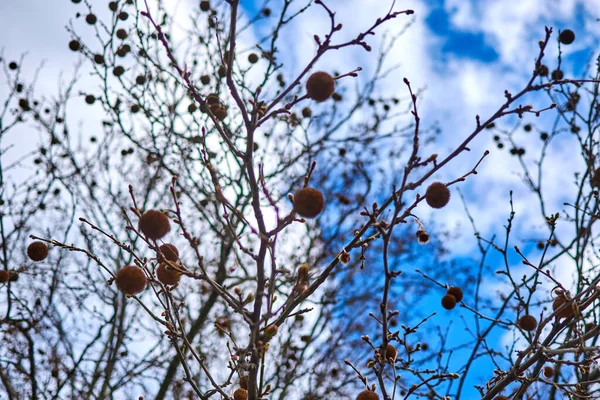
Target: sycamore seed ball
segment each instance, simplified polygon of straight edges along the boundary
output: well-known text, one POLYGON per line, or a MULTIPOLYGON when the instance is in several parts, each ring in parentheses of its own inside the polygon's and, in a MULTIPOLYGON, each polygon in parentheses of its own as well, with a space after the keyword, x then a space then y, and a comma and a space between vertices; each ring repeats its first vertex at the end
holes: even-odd
POLYGON ((397 354, 397 350, 392 344, 388 343, 386 347, 386 354, 387 358, 391 360, 395 359, 397 354))
POLYGON ((434 182, 427 188, 425 196, 427 204, 431 207, 438 209, 442 208, 448 204, 450 197, 450 192, 448 188, 444 183, 438 182, 434 182))
POLYGON ((456 305, 457 302, 455 297, 451 294, 447 294, 442 297, 441 303, 444 308, 448 310, 449 310, 453 309, 456 305))
POLYGON ((326 100, 331 97, 334 92, 335 88, 335 82, 332 76, 325 72, 314 72, 308 79, 306 84, 307 96, 312 99, 318 102, 322 102, 326 100))
POLYGON ((356 400, 379 400, 379 395, 376 393, 370 390, 365 390, 361 392, 360 392, 356 398, 356 400))
POLYGON ((179 252, 176 246, 173 245, 169 243, 165 243, 159 247, 159 249, 163 257, 167 260, 175 262, 179 259, 179 252))
POLYGON ((554 369, 550 366, 545 366, 543 369, 543 374, 546 378, 550 378, 554 376, 554 369))
POLYGON ((165 236, 170 230, 170 222, 167 216, 162 212, 158 210, 150 210, 145 212, 140 219, 139 224, 140 230, 150 239, 159 239, 165 236))
POLYGON ((450 294, 454 296, 457 302, 458 302, 462 301, 463 297, 463 293, 461 289, 460 288, 455 286, 450 286, 447 292, 447 294, 450 294))
POLYGON ((34 261, 41 261, 47 258, 48 252, 48 248, 46 244, 40 241, 34 241, 28 246, 27 250, 27 254, 30 259, 34 261))
MULTIPOLYGON (((569 318, 573 316, 574 312, 572 302, 569 302, 565 309, 564 309, 558 313, 558 317, 561 318, 569 318)), ((554 300, 553 305, 553 311, 555 311, 563 305, 566 301, 566 300, 564 296, 559 296, 554 300)))
POLYGON ((524 315, 519 319, 518 324, 520 328, 526 331, 534 331, 537 326, 537 322, 536 318, 530 315, 524 315))
POLYGON ((236 389, 233 395, 234 400, 247 400, 248 398, 248 394, 247 390, 242 388, 237 388, 239 389, 236 389))
POLYGON ((115 278, 115 282, 119 290, 124 293, 132 295, 143 291, 146 285, 146 277, 142 269, 134 265, 129 265, 121 268, 117 273, 115 278))
POLYGON ((319 190, 312 188, 306 187, 296 192, 294 199, 294 211, 303 217, 308 218, 314 218, 323 211, 325 204, 323 194, 319 190))
POLYGON ((167 263, 160 263, 156 271, 157 279, 162 283, 166 285, 175 285, 179 282, 181 274, 173 268, 169 267, 167 263))
POLYGON ((563 44, 567 45, 571 44, 575 40, 575 36, 574 32, 570 29, 566 29, 566 30, 561 31, 559 35, 559 41, 563 44))

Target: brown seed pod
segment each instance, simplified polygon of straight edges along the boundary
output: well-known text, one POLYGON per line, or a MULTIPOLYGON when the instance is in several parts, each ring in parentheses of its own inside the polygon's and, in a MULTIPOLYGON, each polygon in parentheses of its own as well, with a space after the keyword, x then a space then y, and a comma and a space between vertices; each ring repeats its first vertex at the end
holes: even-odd
POLYGON ((302 109, 302 116, 305 118, 310 118, 312 115, 312 110, 308 107, 306 107, 302 109))
POLYGON ((270 339, 276 335, 278 331, 278 326, 276 325, 270 325, 265 328, 265 336, 270 339))
POLYGON ((156 270, 157 279, 162 283, 166 285, 175 285, 179 282, 181 274, 177 271, 169 267, 167 263, 160 263, 156 270))
POLYGON ((167 216, 162 212, 158 210, 149 210, 143 214, 139 221, 139 226, 141 231, 150 239, 159 239, 165 236, 170 230, 170 222, 167 216))
POLYGON ((210 107, 211 112, 212 112, 219 121, 223 121, 226 118, 227 114, 227 108, 221 105, 219 105, 214 107, 210 107))
POLYGON ((591 185, 594 187, 600 187, 600 168, 597 168, 592 175, 591 181, 591 185))
POLYGON ((386 356, 388 359, 389 360, 393 360, 396 358, 397 354, 397 349, 390 343, 388 343, 386 347, 386 356))
POLYGON ((248 56, 248 61, 253 64, 255 64, 259 59, 258 55, 255 53, 250 53, 248 56))
POLYGON ((522 329, 526 331, 532 331, 536 329, 537 325, 537 319, 531 315, 523 315, 518 321, 518 326, 522 329))
POLYGON ((549 378, 553 377, 554 375, 554 369, 550 366, 545 366, 543 369, 543 373, 544 377, 549 378))
POLYGON ((0 270, 0 283, 5 283, 9 281, 9 271, 5 270, 0 270))
POLYGON ((376 393, 370 390, 364 390, 357 395, 356 400, 379 400, 379 395, 376 393))
POLYGON ((567 45, 571 44, 575 40, 575 36, 574 32, 570 29, 566 29, 562 31, 561 31, 559 35, 559 39, 560 43, 567 45))
POLYGON ((120 291, 126 294, 136 294, 144 290, 147 280, 143 270, 135 265, 131 265, 120 268, 115 277, 115 282, 117 286, 120 291))
POLYGON ((41 261, 45 259, 48 255, 48 248, 46 244, 40 241, 34 241, 28 246, 27 250, 27 254, 30 259, 34 261, 41 261))
POLYGON ((175 262, 179 259, 179 252, 176 246, 173 245, 169 243, 165 243, 159 247, 159 249, 163 257, 167 260, 175 262))
POLYGON ((300 215, 307 218, 314 218, 324 210, 325 203, 323 194, 319 190, 312 188, 306 187, 296 192, 294 199, 294 211, 300 215))
POLYGON ((205 12, 210 10, 210 2, 207 0, 203 0, 201 1, 200 2, 200 9, 205 12))
POLYGON ((335 88, 335 81, 331 75, 325 72, 314 72, 308 79, 306 83, 307 96, 312 99, 318 102, 322 102, 326 100, 331 97, 334 92, 335 88))
MULTIPOLYGON (((560 318, 569 318, 573 316, 574 315, 573 304, 572 302, 569 302, 567 307, 558 313, 557 316, 560 318)), ((554 300, 553 305, 553 311, 555 311, 559 308, 565 303, 567 302, 566 297, 565 299, 564 295, 560 295, 554 300)))
POLYGON ((236 389, 233 395, 234 400, 247 400, 248 398, 248 394, 247 390, 240 387, 241 388, 236 389))
POLYGON ((448 188, 444 183, 438 182, 434 182, 427 188, 425 196, 427 204, 431 207, 438 209, 442 208, 448 204, 450 197, 450 192, 448 188))
POLYGON ((457 302, 455 297, 451 294, 447 294, 442 297, 441 303, 444 308, 448 310, 449 310, 453 309, 456 305, 457 302))
POLYGON ((423 229, 418 229, 416 233, 417 239, 419 244, 426 244, 429 242, 430 238, 429 234, 423 229))
POLYGON ((458 302, 462 301, 463 297, 463 293, 461 288, 454 286, 450 286, 447 292, 447 294, 450 294, 454 296, 457 302, 458 302))
POLYGON ((552 71, 551 76, 552 80, 559 80, 563 79, 564 75, 563 71, 559 69, 555 69, 557 70, 552 71))

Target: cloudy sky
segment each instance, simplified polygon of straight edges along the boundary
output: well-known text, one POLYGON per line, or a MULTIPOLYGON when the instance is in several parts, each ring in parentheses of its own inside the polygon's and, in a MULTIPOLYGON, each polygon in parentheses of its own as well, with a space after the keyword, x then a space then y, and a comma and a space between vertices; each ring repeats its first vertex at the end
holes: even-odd
MULTIPOLYGON (((538 41, 544 37, 544 26, 574 30, 578 39, 571 45, 563 48, 563 69, 567 77, 581 78, 587 63, 600 42, 600 0, 397 0, 395 6, 396 10, 413 9, 416 13, 411 17, 402 16, 386 25, 392 33, 404 30, 407 21, 413 23, 391 51, 387 66, 397 68, 387 79, 381 93, 407 95, 402 79, 407 77, 415 88, 426 89, 418 105, 424 125, 438 124, 443 129, 434 150, 443 158, 473 131, 477 113, 485 120, 503 103, 504 89, 516 94, 530 78, 538 48, 538 41)), ((479 169, 479 174, 459 186, 467 200, 469 208, 483 236, 503 235, 503 225, 508 215, 508 192, 513 189, 517 216, 515 238, 525 240, 518 245, 528 249, 525 239, 546 233, 535 196, 529 193, 519 175, 521 170, 515 159, 508 157, 506 148, 498 151, 491 135, 482 134, 471 144, 471 152, 460 156, 433 178, 448 181, 468 172, 486 149, 492 152, 479 169)), ((68 0, 0 0, 0 47, 6 59, 18 59, 25 53, 24 73, 30 77, 41 62, 45 63, 39 81, 39 92, 51 94, 56 90, 59 75, 69 76, 78 57, 66 47, 71 37, 66 28, 78 8, 68 0)), ((324 2, 333 9, 344 28, 339 35, 340 40, 354 36, 387 11, 392 4, 392 0, 330 0, 324 2)), ((302 62, 315 48, 313 34, 323 33, 328 19, 318 8, 314 7, 289 28, 286 47, 280 49, 290 65, 302 68, 302 62)), ((571 197, 573 173, 582 170, 583 165, 555 163, 548 165, 546 172, 552 183, 545 187, 548 210, 552 212, 562 211, 564 202, 571 197)), ((463 206, 456 194, 443 216, 446 226, 464 231, 453 247, 454 256, 469 256, 477 246, 470 227, 466 222, 463 206)), ((348 71, 360 66, 367 77, 375 63, 363 49, 352 49, 324 58, 317 67, 321 69, 348 71)), ((533 155, 525 160, 531 166, 541 144, 537 134, 520 134, 514 138, 533 155)), ((577 143, 566 140, 557 143, 549 149, 549 156, 562 160, 577 149, 577 143)), ((187 24, 187 10, 198 2, 180 0, 171 4, 182 24, 187 24)), ((520 123, 533 123, 541 129, 547 129, 554 118, 549 115, 538 118, 527 117, 520 123)), ((547 52, 547 65, 554 70, 558 51, 554 35, 547 52)), ((550 101, 545 95, 533 95, 525 100, 539 109, 548 106, 550 101)), ((257 10, 255 0, 242 0, 243 7, 250 15, 257 10)), ((93 7, 106 12, 106 1, 89 0, 93 7)), ((368 40, 376 48, 383 34, 368 40)), ((436 218, 426 210, 422 210, 425 220, 436 218)), ((505 124, 515 126, 520 122, 510 118, 505 124)), ((0 83, 0 93, 5 90, 5 81, 0 83)), ((255 35, 260 35, 260 24, 255 35)))

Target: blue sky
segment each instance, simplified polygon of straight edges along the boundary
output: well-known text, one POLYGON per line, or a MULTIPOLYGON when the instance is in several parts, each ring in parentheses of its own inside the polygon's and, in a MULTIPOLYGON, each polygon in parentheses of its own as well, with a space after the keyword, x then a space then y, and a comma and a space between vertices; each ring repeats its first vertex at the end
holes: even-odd
MULTIPOLYGON (((600 42, 600 1, 570 0, 444 0, 428 1, 397 1, 396 9, 415 8, 414 23, 394 48, 389 64, 399 66, 382 91, 386 94, 403 91, 402 78, 407 77, 415 87, 426 89, 419 107, 425 125, 438 123, 442 129, 439 142, 431 149, 442 156, 450 151, 470 133, 474 126, 475 115, 487 116, 502 103, 504 89, 515 91, 525 83, 533 68, 533 60, 546 25, 559 29, 572 28, 578 36, 574 44, 563 48, 563 68, 569 77, 580 77, 591 54, 600 42)), ((503 226, 508 216, 508 192, 513 189, 517 214, 513 239, 528 253, 536 255, 533 243, 525 239, 542 235, 545 231, 535 198, 528 192, 518 176, 519 168, 503 151, 497 150, 491 136, 482 135, 471 145, 472 153, 462 155, 433 178, 448 181, 468 171, 486 148, 492 152, 481 167, 477 175, 459 187, 469 200, 469 207, 483 236, 503 235, 503 226)), ((0 15, 0 42, 6 58, 18 59, 24 51, 28 51, 26 73, 32 74, 39 63, 46 59, 40 90, 50 93, 56 88, 56 78, 62 70, 67 76, 76 57, 67 49, 69 35, 64 28, 74 9, 69 1, 56 1, 50 6, 43 0, 24 0, 4 3, 0 15)), ((353 23, 357 25, 356 29, 378 16, 392 3, 388 0, 333 0, 326 3, 338 12, 341 21, 352 29, 353 23)), ((282 49, 282 54, 298 69, 313 47, 312 34, 324 20, 318 13, 289 28, 293 34, 293 46, 282 49)), ((464 233, 454 243, 452 257, 473 257, 476 243, 469 226, 465 222, 463 206, 456 194, 444 215, 444 223, 451 229, 463 229, 464 233)), ((581 165, 551 165, 548 171, 555 185, 547 187, 549 210, 562 211, 562 204, 570 195, 572 172, 581 169, 581 165)), ((364 68, 363 74, 368 74, 373 65, 368 53, 352 50, 323 60, 318 67, 336 69, 359 65, 364 68)), ((454 320, 454 329, 463 330, 457 309, 453 315, 440 309, 436 293, 429 306, 443 315, 437 322, 454 320)), ((563 157, 577 147, 565 140, 550 150, 555 157, 563 157)), ((515 139, 529 148, 540 147, 537 135, 518 135, 515 139)), ((549 69, 556 67, 556 42, 553 38, 547 53, 549 69)), ((526 119, 540 127, 548 126, 552 117, 544 116, 539 119, 526 119)), ((249 14, 257 11, 254 0, 243 0, 242 5, 249 14)), ((548 104, 544 95, 528 97, 539 108, 548 104)), ((436 223, 436 215, 422 208, 424 221, 436 223)), ((492 256, 488 261, 492 271, 498 268, 500 260, 492 256)), ((392 29, 401 30, 403 22, 391 23, 392 29)), ((493 338, 501 344, 502 334, 498 333, 493 338)), ((491 281, 486 287, 490 290, 498 289, 491 281)), ((373 39, 373 48, 380 39, 380 35, 373 39)), ((515 257, 510 258, 518 266, 519 260, 515 257)), ((180 17, 185 18, 185 6, 180 17)), ((517 119, 506 122, 517 124, 517 119)))

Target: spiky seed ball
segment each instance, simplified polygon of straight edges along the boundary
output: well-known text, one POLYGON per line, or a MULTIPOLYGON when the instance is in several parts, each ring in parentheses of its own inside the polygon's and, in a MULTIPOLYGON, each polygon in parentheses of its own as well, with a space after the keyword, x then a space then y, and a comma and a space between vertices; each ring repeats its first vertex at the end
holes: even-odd
POLYGON ((448 310, 449 310, 453 309, 456 305, 457 302, 455 297, 451 294, 447 294, 442 297, 441 303, 444 308, 448 310))
POLYGON ((171 268, 165 263, 160 263, 156 271, 157 279, 162 283, 166 285, 175 285, 179 282, 181 274, 177 271, 171 268))
POLYGON ((9 281, 9 271, 5 270, 0 270, 0 283, 4 283, 9 281))
POLYGON ((72 40, 69 42, 69 46, 70 50, 75 51, 76 51, 80 50, 81 46, 80 42, 76 40, 72 40))
MULTIPOLYGON (((574 314, 573 306, 572 302, 569 302, 568 306, 560 312, 558 313, 558 317, 561 318, 569 318, 573 316, 574 314)), ((553 311, 555 311, 560 307, 566 302, 566 298, 563 296, 559 296, 554 300, 553 305, 553 311)))
POLYGON ((559 80, 563 79, 564 75, 562 70, 558 69, 557 69, 553 71, 552 70, 551 76, 552 80, 559 80))
POLYGON ((253 64, 257 63, 259 59, 258 55, 255 53, 250 53, 248 56, 248 61, 253 64))
POLYGON ((334 92, 335 88, 335 82, 333 78, 330 74, 321 71, 313 73, 308 79, 306 83, 307 96, 312 99, 318 102, 322 102, 326 100, 331 97, 334 92))
POLYGON ((48 248, 46 244, 40 241, 34 241, 28 246, 27 250, 27 254, 30 259, 34 261, 42 261, 47 257, 48 253, 48 248))
POLYGON ((323 211, 325 204, 323 194, 319 190, 312 188, 306 187, 296 192, 294 199, 294 211, 306 218, 314 218, 323 211))
POLYGON ((518 322, 518 326, 522 329, 526 331, 534 331, 537 326, 537 319, 534 317, 530 315, 525 315, 520 318, 518 322))
POLYGON ((146 285, 147 280, 143 270, 135 265, 129 265, 121 268, 117 273, 115 278, 115 282, 119 290, 124 293, 133 295, 143 291, 146 285))
POLYGON ((553 377, 554 375, 554 369, 550 366, 545 366, 543 369, 543 373, 544 377, 549 378, 553 377))
POLYGON ((162 212, 158 210, 150 210, 145 212, 140 219, 139 224, 140 229, 148 238, 153 239, 159 239, 165 236, 170 230, 170 222, 167 216, 162 212))
POLYGON ((248 394, 247 390, 242 388, 237 388, 239 389, 236 389, 233 395, 234 400, 247 400, 248 398, 248 394))
POLYGON ((431 207, 438 209, 442 208, 448 204, 450 197, 450 192, 448 188, 444 183, 438 182, 434 182, 427 188, 425 196, 427 204, 431 207))
POLYGON ((559 35, 559 41, 563 44, 568 45, 572 43, 575 39, 575 35, 573 31, 569 29, 568 29, 561 31, 559 35))
POLYGON ((179 252, 176 246, 173 245, 169 243, 165 243, 159 247, 160 252, 161 252, 163 257, 167 260, 175 262, 179 259, 179 252))
POLYGON ((202 0, 200 3, 200 9, 205 12, 210 10, 210 2, 207 0, 202 0))
POLYGON ((376 393, 370 390, 364 390, 357 395, 356 400, 379 400, 379 395, 376 393))
POLYGON ((543 64, 539 64, 541 65, 537 68, 537 72, 540 76, 544 77, 548 76, 549 72, 549 68, 545 65, 543 64))
POLYGON ((454 286, 450 286, 447 292, 447 294, 450 294, 454 296, 457 302, 458 302, 462 301, 463 297, 463 293, 461 288, 454 286))
POLYGON ((388 343, 386 347, 386 355, 388 359, 393 360, 395 359, 397 354, 397 350, 392 344, 388 343))
POLYGON ((312 115, 312 110, 308 107, 306 107, 302 109, 302 116, 305 118, 310 118, 312 115))
POLYGON ((416 233, 417 239, 419 244, 426 244, 429 242, 430 238, 429 234, 423 229, 418 229, 416 233))
POLYGON ((85 19, 88 24, 92 25, 96 23, 97 22, 97 18, 95 14, 90 13, 90 14, 87 15, 85 19))

